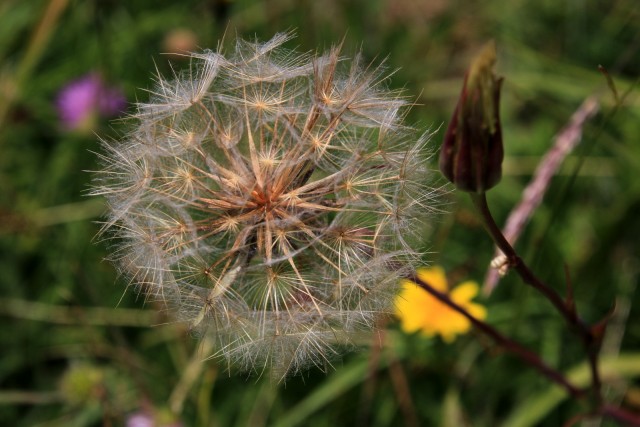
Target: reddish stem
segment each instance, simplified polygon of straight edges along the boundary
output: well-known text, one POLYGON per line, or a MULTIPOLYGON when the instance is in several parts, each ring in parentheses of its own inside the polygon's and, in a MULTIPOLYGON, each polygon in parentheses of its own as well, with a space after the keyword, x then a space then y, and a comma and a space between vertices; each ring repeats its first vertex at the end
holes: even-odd
POLYGON ((427 292, 440 301, 465 317, 479 330, 489 336, 506 351, 515 355, 536 369, 551 380, 566 389, 571 396, 579 399, 583 397, 584 392, 568 382, 562 373, 554 369, 545 363, 539 356, 503 334, 488 324, 471 315, 468 311, 450 299, 448 294, 440 292, 414 274, 407 278, 415 283, 427 292))
POLYGON ((485 193, 478 194, 470 193, 472 200, 482 216, 484 226, 496 245, 506 255, 510 267, 516 271, 524 282, 534 288, 550 301, 557 310, 565 319, 567 324, 571 326, 581 338, 586 349, 592 378, 592 391, 597 407, 602 406, 601 381, 597 368, 599 345, 588 325, 578 317, 577 313, 573 306, 568 306, 560 295, 553 289, 538 278, 529 268, 519 256, 505 237, 493 218, 488 206, 485 193))

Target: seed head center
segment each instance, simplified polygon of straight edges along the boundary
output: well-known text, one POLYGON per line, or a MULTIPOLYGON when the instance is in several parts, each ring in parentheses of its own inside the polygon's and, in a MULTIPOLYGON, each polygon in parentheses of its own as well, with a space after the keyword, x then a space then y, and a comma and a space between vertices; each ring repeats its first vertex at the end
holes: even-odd
POLYGON ((272 212, 280 203, 280 199, 279 195, 268 188, 256 190, 252 193, 252 198, 255 205, 258 211, 268 214, 272 212))

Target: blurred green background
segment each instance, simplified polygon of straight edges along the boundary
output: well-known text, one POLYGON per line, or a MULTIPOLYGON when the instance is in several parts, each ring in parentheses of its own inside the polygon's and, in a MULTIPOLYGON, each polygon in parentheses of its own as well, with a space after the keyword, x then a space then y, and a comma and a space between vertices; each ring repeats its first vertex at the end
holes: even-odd
MULTIPOLYGON (((104 202, 86 196, 100 148, 98 137, 114 138, 125 128, 122 122, 104 118, 73 132, 61 127, 54 101, 63 86, 93 71, 124 92, 129 102, 147 99, 156 67, 163 76, 189 65, 182 57, 162 53, 211 48, 239 37, 267 40, 277 32, 292 30, 298 35, 286 47, 319 52, 344 39, 347 54, 361 50, 368 61, 383 61, 395 72, 390 85, 402 89, 416 102, 407 119, 419 128, 437 130, 431 148, 435 151, 455 103, 468 62, 487 39, 496 39, 499 54, 498 73, 505 76, 502 111, 506 157, 504 179, 488 196, 499 223, 503 223, 556 134, 587 97, 596 96, 601 112, 584 126, 582 142, 564 164, 516 248, 540 275, 563 294, 568 271, 582 317, 593 323, 616 306, 602 349, 606 399, 640 412, 640 297, 637 289, 640 266, 640 100, 637 81, 640 71, 640 4, 635 0, 496 1, 432 0, 268 0, 127 1, 123 0, 3 0, 0 4, 0 418, 0 424, 10 426, 120 426, 133 414, 156 417, 156 425, 217 426, 558 426, 584 408, 553 388, 547 380, 474 333, 447 345, 440 340, 403 335, 392 320, 383 335, 335 363, 335 370, 311 372, 278 385, 265 378, 232 374, 212 360, 200 366, 202 342, 129 290, 105 258, 110 252, 109 244, 94 241, 104 202), (597 65, 607 68, 624 102, 617 103, 597 65)), ((580 344, 549 305, 510 274, 490 297, 479 298, 489 311, 488 322, 538 352, 550 364, 585 386, 588 380, 580 344)), ((443 265, 454 284, 470 278, 481 283, 494 251, 465 195, 450 193, 445 201, 446 213, 429 219, 426 263, 443 265)), ((588 426, 615 425, 611 421, 595 421, 588 426)))

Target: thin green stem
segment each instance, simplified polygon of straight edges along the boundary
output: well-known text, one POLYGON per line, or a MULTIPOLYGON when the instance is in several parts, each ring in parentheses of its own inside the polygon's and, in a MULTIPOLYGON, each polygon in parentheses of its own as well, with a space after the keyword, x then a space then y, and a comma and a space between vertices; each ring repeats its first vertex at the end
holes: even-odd
POLYGON ((2 128, 13 102, 18 98, 24 84, 32 73, 34 69, 46 48, 60 17, 68 5, 68 0, 50 0, 46 8, 40 21, 31 36, 27 46, 26 51, 20 62, 14 75, 8 77, 11 81, 11 85, 12 90, 4 94, 5 96, 0 99, 0 128, 2 128))
POLYGON ((210 358, 215 342, 210 334, 205 334, 200 346, 195 350, 187 365, 183 367, 182 374, 179 381, 174 388, 170 396, 168 404, 173 414, 180 415, 183 409, 184 403, 187 397, 195 383, 202 378, 202 372, 205 366, 205 362, 210 358))

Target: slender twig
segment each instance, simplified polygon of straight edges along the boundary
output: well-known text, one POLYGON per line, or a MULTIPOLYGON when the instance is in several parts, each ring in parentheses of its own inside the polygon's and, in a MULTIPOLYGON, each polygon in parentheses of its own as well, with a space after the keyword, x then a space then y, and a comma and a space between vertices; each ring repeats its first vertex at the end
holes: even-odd
POLYGON ((621 408, 616 407, 608 405, 604 405, 601 409, 601 415, 609 417, 625 423, 625 425, 630 426, 640 426, 640 416, 636 414, 627 411, 621 408))
POLYGON ((428 283, 421 279, 416 275, 412 275, 407 278, 419 286, 440 301, 462 315, 470 321, 477 329, 490 337, 506 351, 515 355, 540 372, 548 378, 561 386, 572 396, 579 399, 583 397, 584 392, 573 385, 568 381, 562 373, 554 369, 548 365, 535 353, 529 350, 512 339, 504 335, 490 325, 472 315, 462 307, 450 299, 446 293, 439 292, 428 283))
POLYGON ((509 266, 515 270, 524 282, 534 288, 550 301, 557 310, 565 319, 567 324, 573 328, 582 340, 586 350, 591 370, 592 380, 592 392, 598 406, 602 405, 601 382, 597 367, 599 344, 591 329, 578 315, 573 304, 568 305, 557 292, 538 278, 519 256, 503 234, 490 213, 485 194, 470 193, 472 199, 482 217, 484 226, 498 248, 505 254, 509 266))
POLYGON ((492 216, 488 207, 485 193, 480 194, 470 193, 471 198, 482 217, 484 226, 494 242, 507 258, 509 266, 518 272, 525 283, 533 287, 545 296, 566 319, 570 324, 580 323, 575 313, 568 309, 563 299, 551 288, 540 280, 535 275, 521 259, 502 233, 492 216))
POLYGON ((613 419, 623 424, 628 427, 640 427, 640 416, 621 408, 609 405, 602 405, 597 411, 590 413, 585 413, 577 414, 568 420, 563 425, 563 427, 572 427, 581 421, 596 417, 598 418, 605 417, 613 419))
MULTIPOLYGON (((523 192, 521 202, 511 211, 503 229, 503 233, 507 241, 514 246, 526 224, 540 204, 550 184, 551 180, 568 154, 579 144, 582 134, 582 129, 587 120, 597 113, 599 105, 594 97, 588 97, 574 113, 568 123, 555 138, 555 142, 539 163, 532 179, 523 192)), ((487 273, 484 285, 484 292, 488 294, 497 285, 502 269, 490 268, 487 273)), ((502 255, 502 251, 498 248, 495 255, 495 260, 502 255)))

